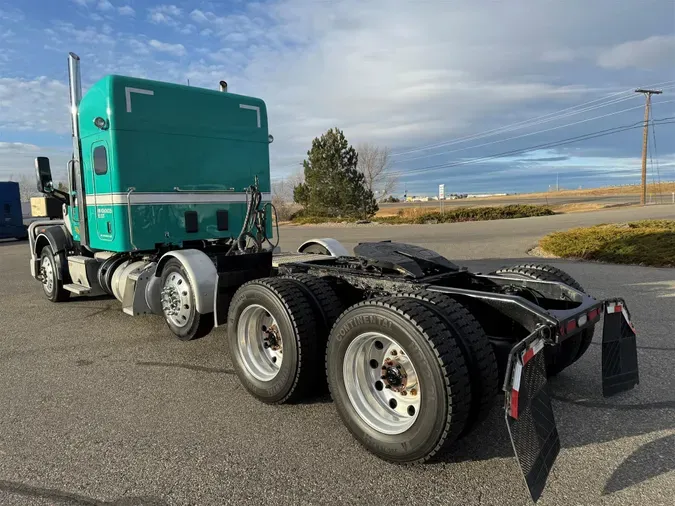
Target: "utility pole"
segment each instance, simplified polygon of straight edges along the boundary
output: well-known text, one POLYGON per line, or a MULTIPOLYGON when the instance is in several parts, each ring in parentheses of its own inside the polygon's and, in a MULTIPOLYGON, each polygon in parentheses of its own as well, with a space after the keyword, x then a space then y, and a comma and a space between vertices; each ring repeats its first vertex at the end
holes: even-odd
POLYGON ((646 200, 647 188, 646 183, 647 179, 646 170, 647 164, 646 164, 648 140, 648 132, 650 112, 652 94, 661 94, 662 90, 635 89, 635 92, 644 94, 646 99, 645 104, 644 126, 643 131, 642 163, 641 194, 641 205, 646 205, 646 200))

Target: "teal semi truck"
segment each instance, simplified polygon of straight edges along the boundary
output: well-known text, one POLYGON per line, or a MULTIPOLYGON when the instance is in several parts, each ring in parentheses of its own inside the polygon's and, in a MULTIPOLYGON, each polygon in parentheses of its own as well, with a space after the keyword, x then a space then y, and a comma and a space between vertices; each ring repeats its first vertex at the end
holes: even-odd
POLYGON ((41 282, 44 294, 51 302, 65 302, 72 296, 114 295, 129 316, 160 315, 177 338, 188 341, 208 335, 214 327, 225 326, 230 358, 243 386, 260 401, 272 404, 297 402, 327 388, 345 425, 363 446, 382 459, 396 463, 421 462, 440 457, 485 419, 500 395, 515 453, 532 499, 538 500, 561 445, 546 387, 547 379, 575 363, 587 350, 602 319, 602 394, 608 396, 633 388, 639 382, 635 330, 623 298, 595 299, 567 273, 544 264, 517 264, 486 274, 472 272, 429 250, 418 246, 387 241, 360 243, 351 254, 334 238, 308 240, 293 252, 281 252, 270 196, 269 130, 266 104, 262 99, 230 93, 224 81, 214 90, 115 75, 103 77, 82 96, 78 55, 69 53, 69 72, 73 155, 68 164, 68 191, 54 189, 48 158, 35 159, 38 190, 62 203, 63 218, 34 221, 28 229, 32 276, 41 282))

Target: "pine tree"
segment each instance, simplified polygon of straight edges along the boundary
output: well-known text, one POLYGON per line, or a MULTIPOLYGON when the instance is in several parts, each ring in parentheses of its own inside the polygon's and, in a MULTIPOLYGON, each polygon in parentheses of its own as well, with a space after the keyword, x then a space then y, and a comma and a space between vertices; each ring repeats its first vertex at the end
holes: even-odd
POLYGON ((327 217, 341 217, 366 219, 373 216, 378 209, 373 193, 367 186, 364 175, 357 170, 358 155, 356 151, 348 142, 341 130, 335 128, 329 130, 320 137, 314 139, 311 148, 307 153, 308 159, 303 162, 305 182, 294 187, 294 200, 303 206, 305 215, 327 217))

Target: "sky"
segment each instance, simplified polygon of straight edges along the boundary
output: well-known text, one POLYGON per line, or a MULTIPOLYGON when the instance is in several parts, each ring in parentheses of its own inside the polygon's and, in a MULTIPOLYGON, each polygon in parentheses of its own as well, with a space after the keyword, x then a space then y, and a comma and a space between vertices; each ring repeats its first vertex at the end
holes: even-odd
POLYGON ((570 188, 639 183, 644 97, 632 90, 651 86, 664 92, 654 97, 648 171, 650 180, 675 180, 675 0, 351 0, 187 1, 166 3, 140 0, 4 0, 0 3, 0 180, 33 175, 34 156, 50 156, 54 173, 64 175, 71 145, 68 112, 67 54, 70 50, 80 55, 84 91, 104 75, 114 73, 217 89, 221 78, 227 81, 232 92, 259 97, 267 103, 270 128, 272 178, 279 181, 299 170, 313 139, 332 127, 341 128, 353 146, 367 142, 391 150, 391 171, 398 176, 397 194, 434 194, 442 182, 447 193, 475 193, 545 191, 558 180, 561 187, 570 188))

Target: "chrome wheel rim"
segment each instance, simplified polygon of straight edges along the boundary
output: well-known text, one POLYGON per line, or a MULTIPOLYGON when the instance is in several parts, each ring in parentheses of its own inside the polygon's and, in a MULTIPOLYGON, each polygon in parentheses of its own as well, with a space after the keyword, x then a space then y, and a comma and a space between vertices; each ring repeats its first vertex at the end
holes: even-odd
POLYGON ((401 434, 410 428, 418 418, 421 402, 421 393, 418 376, 409 355, 396 341, 383 334, 375 332, 368 332, 355 337, 346 350, 343 365, 343 378, 347 394, 353 407, 362 420, 375 430, 381 433, 390 435, 401 434))
POLYGON ((44 290, 49 294, 53 293, 54 283, 54 269, 50 257, 44 256, 41 261, 40 270, 41 278, 44 290))
POLYGON ((191 297, 191 289, 189 284, 180 272, 172 272, 167 277, 161 291, 161 298, 162 308, 166 318, 173 324, 178 327, 183 327, 187 325, 190 320, 191 312, 193 311, 191 297))
POLYGON ((276 377, 283 361, 283 349, 282 336, 276 320, 262 305, 252 304, 242 311, 237 324, 237 339, 239 355, 242 363, 250 375, 260 381, 266 382, 270 381, 276 377))

